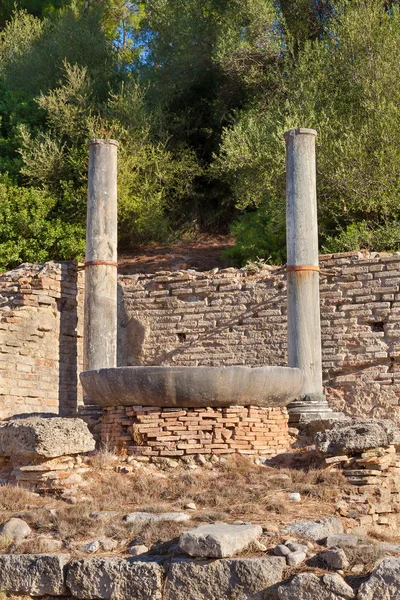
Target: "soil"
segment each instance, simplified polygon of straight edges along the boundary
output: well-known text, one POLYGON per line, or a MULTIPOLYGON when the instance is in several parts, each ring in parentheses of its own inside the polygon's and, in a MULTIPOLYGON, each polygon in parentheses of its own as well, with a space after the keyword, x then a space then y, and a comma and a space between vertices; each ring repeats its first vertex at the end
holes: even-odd
POLYGON ((146 273, 154 273, 161 270, 166 271, 193 269, 199 271, 206 271, 216 268, 223 268, 231 266, 230 262, 221 257, 222 250, 233 247, 236 241, 232 237, 221 235, 200 234, 195 240, 186 241, 182 240, 168 245, 155 245, 137 246, 119 253, 119 272, 123 274, 146 273))

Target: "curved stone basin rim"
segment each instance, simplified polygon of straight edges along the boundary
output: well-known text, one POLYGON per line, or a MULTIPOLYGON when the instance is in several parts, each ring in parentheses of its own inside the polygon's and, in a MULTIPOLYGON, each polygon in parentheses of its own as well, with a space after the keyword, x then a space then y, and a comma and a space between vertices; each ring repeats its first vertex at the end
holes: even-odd
POLYGON ((133 406, 184 407, 220 407, 236 405, 252 405, 266 407, 285 406, 301 394, 304 379, 303 372, 297 368, 270 366, 252 368, 243 366, 221 367, 149 366, 131 366, 110 368, 81 372, 80 377, 83 388, 92 401, 102 407, 133 406))

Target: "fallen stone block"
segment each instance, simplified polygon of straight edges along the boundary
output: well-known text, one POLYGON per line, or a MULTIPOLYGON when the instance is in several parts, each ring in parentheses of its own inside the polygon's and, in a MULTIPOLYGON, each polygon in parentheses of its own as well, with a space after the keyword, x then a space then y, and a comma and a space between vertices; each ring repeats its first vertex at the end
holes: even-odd
POLYGON ((328 536, 322 543, 329 548, 335 546, 341 548, 356 547, 359 542, 360 538, 358 536, 350 534, 341 534, 333 534, 328 536))
POLYGON ((37 418, 17 419, 0 423, 0 456, 16 457, 21 456, 28 458, 52 458, 89 452, 95 449, 95 441, 85 422, 80 419, 56 417, 52 418, 37 418))
POLYGON ((382 560, 375 570, 371 574, 368 580, 361 585, 358 592, 358 600, 378 600, 389 599, 394 600, 400 598, 400 559, 396 558, 387 558, 382 560))
POLYGON ((24 554, 0 554, 0 589, 9 593, 22 594, 26 594, 32 596, 59 596, 66 595, 67 591, 65 584, 65 575, 66 565, 69 559, 69 555, 65 554, 42 555, 24 554))
POLYGON ((338 575, 335 575, 336 579, 328 578, 325 582, 325 575, 322 579, 311 573, 300 573, 294 577, 289 583, 278 587, 278 592, 279 600, 340 600, 354 598, 355 594, 351 587, 347 585, 345 581, 338 575))
POLYGON ((297 521, 286 526, 283 533, 289 533, 310 539, 316 541, 322 540, 333 534, 340 534, 344 533, 343 523, 338 519, 334 517, 326 517, 328 518, 323 518, 316 521, 297 521))
POLYGON ((99 599, 104 600, 162 600, 162 587, 163 569, 158 563, 149 561, 141 561, 136 559, 106 558, 95 557, 71 561, 68 567, 66 583, 73 596, 83 600, 99 599))
POLYGON ((184 532, 180 535, 179 542, 179 546, 182 551, 194 557, 209 558, 221 558, 230 557, 249 546, 250 543, 256 541, 262 534, 262 527, 248 523, 233 525, 234 524, 217 523, 198 527, 184 532))
POLYGON ((179 512, 173 512, 157 514, 145 512, 135 512, 125 515, 123 518, 124 521, 130 523, 135 523, 140 525, 155 522, 173 521, 178 522, 184 522, 190 520, 191 516, 185 513, 179 512))
POLYGON ((278 557, 264 557, 262 558, 242 558, 222 560, 206 561, 174 560, 169 568, 165 590, 164 600, 219 600, 231 598, 250 600, 263 600, 266 596, 268 588, 279 582, 282 578, 286 562, 284 558, 278 557))
POLYGON ((320 432, 315 435, 315 441, 317 450, 324 454, 336 456, 341 454, 350 455, 363 452, 372 448, 386 447, 392 445, 396 445, 400 444, 400 429, 391 420, 379 419, 361 419, 354 422, 350 425, 346 423, 342 424, 339 421, 331 430, 320 432))

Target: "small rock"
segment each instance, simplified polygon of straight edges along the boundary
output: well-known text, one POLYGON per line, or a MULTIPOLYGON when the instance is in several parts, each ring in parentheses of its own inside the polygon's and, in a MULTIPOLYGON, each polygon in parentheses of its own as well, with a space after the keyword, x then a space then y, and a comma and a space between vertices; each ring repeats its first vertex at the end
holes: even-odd
POLYGON ((295 502, 301 502, 301 497, 300 493, 293 492, 295 493, 289 493, 288 496, 289 499, 295 502))
POLYGON ((114 511, 97 511, 90 514, 89 517, 96 520, 105 520, 118 516, 118 512, 114 511))
POLYGON ((308 548, 306 545, 287 541, 285 544, 285 545, 291 552, 295 552, 299 551, 308 553, 307 552, 308 548))
POLYGON ((101 546, 104 551, 109 552, 115 550, 118 546, 118 542, 115 540, 109 538, 106 538, 99 540, 101 546))
POLYGON ((194 502, 190 502, 186 504, 185 504, 184 508, 188 510, 196 510, 197 508, 196 504, 194 502))
POLYGON ((276 556, 285 556, 289 555, 291 551, 286 545, 280 544, 275 547, 273 551, 276 556))
POLYGON ((337 547, 333 547, 323 551, 319 555, 329 568, 340 570, 345 569, 350 565, 349 561, 343 549, 337 547))
POLYGON ((335 573, 336 574, 327 574, 323 575, 322 580, 327 589, 340 597, 348 599, 352 599, 355 597, 355 593, 353 589, 347 584, 341 576, 335 573))
POLYGON ((294 567, 302 563, 306 558, 306 553, 303 551, 297 551, 293 552, 290 552, 287 556, 286 558, 288 566, 294 567))
POLYGON ((22 519, 18 518, 11 518, 0 526, 0 536, 7 538, 14 541, 17 541, 27 537, 32 534, 32 531, 28 524, 22 519))
POLYGON ((197 460, 199 464, 203 465, 207 464, 207 461, 203 454, 199 454, 196 456, 196 460, 197 460))
POLYGON ((81 548, 82 552, 88 553, 92 553, 97 552, 100 548, 100 543, 98 540, 94 540, 86 544, 84 544, 81 548))
POLYGON ((291 480, 290 476, 286 474, 281 474, 277 473, 279 474, 274 474, 267 477, 268 481, 276 482, 279 483, 290 482, 291 480))
POLYGON ((210 462, 213 464, 218 464, 216 463, 222 462, 222 459, 219 459, 218 456, 217 456, 213 454, 210 458, 210 462))
POLYGON ((131 554, 133 556, 138 556, 146 553, 150 550, 149 549, 147 546, 143 545, 134 545, 129 548, 129 554, 131 554))

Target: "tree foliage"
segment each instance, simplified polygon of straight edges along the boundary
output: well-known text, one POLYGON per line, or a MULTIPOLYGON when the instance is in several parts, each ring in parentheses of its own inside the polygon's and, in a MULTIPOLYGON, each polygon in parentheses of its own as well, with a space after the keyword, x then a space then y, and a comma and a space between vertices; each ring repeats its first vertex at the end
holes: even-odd
POLYGON ((3 200, 0 210, 1 269, 23 260, 82 256, 86 207, 87 140, 93 137, 113 137, 119 139, 119 201, 120 243, 124 245, 169 238, 192 230, 226 231, 229 225, 238 242, 230 256, 236 264, 259 257, 285 261, 285 172, 283 131, 301 125, 317 128, 318 189, 321 244, 328 250, 346 250, 361 247, 400 249, 400 135, 400 93, 399 88, 400 16, 398 2, 382 0, 209 0, 146 0, 140 3, 123 0, 76 0, 66 1, 4 0, 0 9, 0 194, 3 200))

